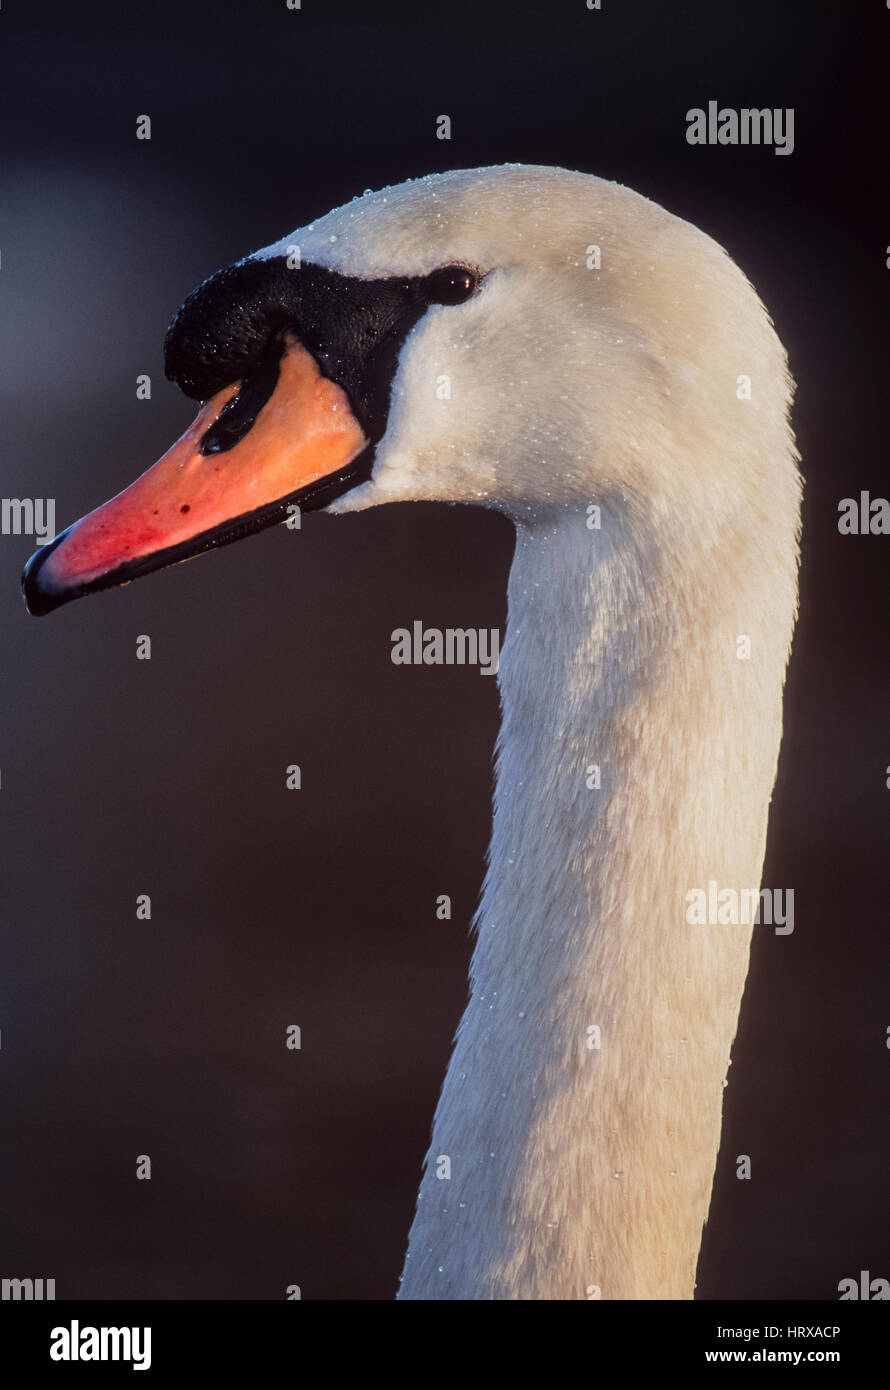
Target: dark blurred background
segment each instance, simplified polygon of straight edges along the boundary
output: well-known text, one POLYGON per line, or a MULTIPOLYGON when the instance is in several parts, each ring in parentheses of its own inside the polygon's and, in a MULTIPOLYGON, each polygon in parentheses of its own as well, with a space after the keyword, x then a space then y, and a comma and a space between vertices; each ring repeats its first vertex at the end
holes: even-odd
MULTIPOLYGON (((888 536, 839 537, 837 500, 865 489, 887 497, 886 40, 890 14, 882 5, 638 3, 428 3, 186 3, 128 7, 84 1, 2 9, 1 452, 3 497, 56 497, 59 530, 129 482, 180 434, 194 410, 162 377, 163 330, 183 298, 204 276, 362 191, 442 168, 517 161, 566 165, 627 183, 713 234, 749 274, 771 311, 799 384, 794 418, 807 479, 801 615, 788 682, 786 728, 764 882, 796 888, 795 935, 758 931, 727 1094, 724 1139, 699 1274, 700 1298, 835 1298, 841 1277, 890 1274, 888 976, 888 536), (795 151, 688 146, 684 112, 713 98, 730 106, 795 107, 795 151), (736 1154, 752 1155, 753 1181, 735 1180, 736 1154), (136 401, 136 376, 152 375, 152 401, 136 401), (134 138, 139 114, 152 116, 151 142, 134 138), (434 138, 441 113, 453 119, 451 142, 434 138)), ((300 534, 281 529, 38 620, 26 617, 17 588, 29 538, 0 537, 2 928, 0 939, 0 1275, 55 1277, 58 1297, 277 1299, 295 1282, 310 1299, 390 1299, 395 1290, 435 1100, 466 991, 469 933, 488 834, 497 688, 471 668, 393 668, 389 632, 417 617, 434 626, 503 626, 512 534, 505 520, 480 510, 410 505, 344 518, 308 517, 300 534), (284 790, 284 766, 302 765, 303 791, 284 790), (453 921, 436 920, 435 898, 452 895, 453 921), (152 1181, 134 1178, 139 1153, 152 1156, 152 1181), (151 894, 152 921, 135 920, 139 893, 151 894), (283 1046, 290 1023, 302 1027, 302 1052, 283 1046), (152 661, 136 661, 138 635, 152 636, 152 661)))

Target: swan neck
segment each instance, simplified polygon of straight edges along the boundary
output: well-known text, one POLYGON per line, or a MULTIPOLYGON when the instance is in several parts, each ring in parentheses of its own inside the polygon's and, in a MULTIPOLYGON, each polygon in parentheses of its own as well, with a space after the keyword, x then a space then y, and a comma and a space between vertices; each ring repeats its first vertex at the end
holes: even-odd
POLYGON ((690 1298, 720 1137, 723 1091, 748 960, 752 925, 690 925, 687 894, 716 880, 722 888, 758 889, 781 726, 781 691, 794 608, 794 571, 770 575, 668 534, 620 509, 604 514, 599 532, 577 518, 519 529, 509 588, 509 618, 499 677, 503 709, 489 866, 478 916, 470 995, 439 1103, 401 1291, 408 1298, 690 1298))

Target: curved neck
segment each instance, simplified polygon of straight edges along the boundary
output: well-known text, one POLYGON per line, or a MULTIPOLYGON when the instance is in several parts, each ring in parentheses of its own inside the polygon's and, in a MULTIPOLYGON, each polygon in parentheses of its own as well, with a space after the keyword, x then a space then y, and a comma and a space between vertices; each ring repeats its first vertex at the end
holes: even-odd
POLYGON ((438 1107, 400 1294, 402 1298, 690 1298, 719 1141, 723 1089, 748 961, 751 926, 689 925, 688 892, 714 881, 737 890, 758 888, 781 726, 781 692, 794 608, 793 564, 783 576, 666 534, 618 501, 605 508, 598 532, 573 517, 519 531, 509 590, 509 622, 499 673, 503 708, 489 867, 479 912, 470 993, 438 1107), (739 636, 750 638, 752 658, 739 657, 739 636))

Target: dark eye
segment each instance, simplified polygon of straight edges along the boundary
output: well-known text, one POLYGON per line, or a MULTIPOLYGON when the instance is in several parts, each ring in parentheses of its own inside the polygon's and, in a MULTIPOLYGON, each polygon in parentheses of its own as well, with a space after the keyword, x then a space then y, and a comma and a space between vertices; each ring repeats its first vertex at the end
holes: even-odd
POLYGON ((453 265, 439 268, 428 275, 426 279, 426 295, 430 302, 445 305, 456 305, 468 299, 475 291, 479 282, 478 275, 465 267, 453 265))

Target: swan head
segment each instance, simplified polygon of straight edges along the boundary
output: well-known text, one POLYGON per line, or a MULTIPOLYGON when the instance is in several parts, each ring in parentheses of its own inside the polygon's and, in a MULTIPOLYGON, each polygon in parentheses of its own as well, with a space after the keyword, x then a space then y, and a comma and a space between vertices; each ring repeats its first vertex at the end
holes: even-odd
POLYGON ((496 506, 524 526, 613 499, 639 511, 642 520, 719 516, 776 491, 777 453, 789 454, 789 384, 783 350, 753 289, 723 250, 697 229, 625 187, 571 171, 518 165, 438 174, 364 195, 211 277, 187 299, 167 332, 166 374, 202 405, 196 421, 164 457, 123 492, 76 523, 31 558, 22 579, 29 611, 42 614, 82 594, 124 582, 308 510, 353 511, 392 501, 435 500, 496 506))

